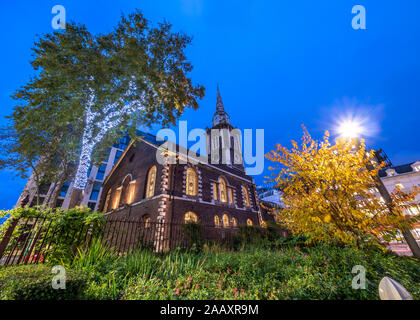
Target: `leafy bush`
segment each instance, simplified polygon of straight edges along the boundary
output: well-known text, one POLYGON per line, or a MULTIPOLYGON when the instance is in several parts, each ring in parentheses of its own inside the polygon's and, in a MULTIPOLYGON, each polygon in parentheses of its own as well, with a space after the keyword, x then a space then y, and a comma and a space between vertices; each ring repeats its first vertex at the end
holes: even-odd
MULTIPOLYGON (((42 261, 46 255, 48 262, 54 264, 58 263, 62 264, 72 260, 77 251, 77 247, 82 244, 87 234, 91 237, 98 236, 103 230, 105 219, 103 213, 95 212, 88 208, 80 207, 69 209, 37 207, 33 208, 26 207, 22 208, 16 208, 6 211, 0 211, 0 216, 4 216, 8 214, 11 216, 4 225, 0 227, 0 240, 8 228, 17 220, 23 222, 17 224, 13 231, 12 236, 5 253, 8 254, 15 246, 17 241, 21 247, 29 236, 32 239, 43 239, 43 241, 36 241, 31 253, 39 252, 43 244, 45 249, 46 244, 52 244, 48 251, 43 250, 42 255, 42 261), (36 223, 32 228, 27 222, 36 223)), ((20 249, 25 250, 25 248, 20 249)))
POLYGON ((194 251, 201 251, 203 247, 204 241, 201 230, 201 226, 197 223, 191 222, 187 223, 182 225, 182 231, 186 237, 188 249, 194 251))
POLYGON ((86 283, 86 279, 82 273, 66 269, 66 289, 53 289, 52 284, 53 275, 51 266, 45 265, 23 265, 21 266, 12 266, 0 269, 0 299, 5 300, 67 300, 82 299, 84 295, 84 290, 86 283))
POLYGON ((225 252, 208 252, 199 256, 197 263, 200 267, 194 270, 190 268, 181 269, 182 262, 167 266, 171 274, 163 277, 159 274, 153 274, 151 278, 140 275, 130 278, 124 290, 123 299, 378 299, 378 285, 383 276, 389 276, 403 284, 415 299, 420 299, 420 262, 411 258, 397 256, 379 251, 363 251, 345 246, 340 248, 321 244, 314 247, 286 247, 281 250, 271 250, 259 248, 241 251, 225 252), (351 284, 354 276, 352 272, 353 265, 359 265, 366 267, 367 290, 357 290, 352 288, 351 284))
MULTIPOLYGON (((98 240, 92 241, 92 246, 86 250, 79 250, 75 260, 67 266, 67 270, 74 270, 85 275, 84 293, 78 296, 88 299, 253 299, 378 299, 378 284, 385 275, 401 283, 415 299, 420 299, 420 260, 408 257, 400 257, 377 248, 366 248, 359 250, 350 246, 319 243, 310 247, 302 244, 301 239, 291 238, 277 248, 260 246, 250 246, 242 250, 227 250, 221 246, 204 246, 200 252, 178 250, 163 254, 156 253, 150 250, 140 249, 125 255, 115 255, 98 240), (354 275, 351 268, 356 265, 362 265, 366 270, 367 286, 365 290, 354 290, 351 285, 354 275)), ((3 289, 0 296, 7 299, 13 296, 7 292, 14 286, 10 284, 3 289)), ((7 277, 1 275, 8 268, 0 270, 0 285, 7 277)), ((10 278, 28 278, 25 272, 10 278)), ((48 269, 48 280, 51 284, 50 268, 48 269)), ((28 270, 39 266, 25 266, 28 270)), ((19 285, 18 280, 10 282, 19 285)))

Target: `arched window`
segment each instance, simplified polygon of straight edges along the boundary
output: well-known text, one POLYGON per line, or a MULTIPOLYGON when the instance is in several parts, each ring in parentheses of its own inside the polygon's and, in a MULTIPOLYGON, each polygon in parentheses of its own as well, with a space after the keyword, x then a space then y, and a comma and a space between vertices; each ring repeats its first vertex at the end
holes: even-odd
POLYGON ((219 187, 220 201, 223 202, 227 202, 227 184, 225 179, 223 178, 219 178, 219 187))
POLYGON ((184 222, 187 223, 198 223, 198 218, 197 214, 193 213, 195 212, 190 211, 186 213, 185 212, 184 218, 184 222))
POLYGON ((234 204, 234 201, 233 188, 230 187, 228 188, 229 192, 229 202, 230 204, 234 204))
POLYGON ((145 229, 146 229, 150 228, 151 222, 151 218, 148 214, 144 214, 141 219, 142 222, 145 229))
POLYGON ((247 221, 247 226, 253 226, 253 224, 252 220, 248 218, 247 221))
POLYGON ((244 200, 244 204, 246 207, 250 207, 250 203, 248 189, 245 185, 242 185, 242 189, 244 200))
POLYGON ((104 212, 108 212, 110 208, 108 207, 110 207, 109 203, 111 195, 112 189, 110 188, 107 193, 105 203, 103 209, 104 212))
POLYGON ((198 192, 198 182, 197 173, 195 169, 190 167, 187 169, 186 178, 186 194, 189 195, 193 196, 197 196, 198 192))
POLYGON ((222 218, 223 222, 223 227, 226 228, 230 227, 230 225, 229 216, 227 214, 223 214, 222 218))
POLYGON ((152 166, 149 170, 147 175, 146 192, 146 198, 148 198, 154 196, 155 189, 156 175, 156 170, 157 172, 156 166, 152 166))
POLYGON ((122 186, 121 186, 116 189, 116 193, 114 198, 113 209, 115 209, 119 207, 120 203, 121 194, 122 190, 122 186))
POLYGON ((215 225, 216 227, 220 227, 221 225, 220 219, 218 215, 215 215, 214 220, 215 225))
POLYGON ((134 198, 136 186, 136 180, 132 180, 129 185, 128 194, 127 203, 130 204, 134 201, 134 198))
POLYGON ((121 192, 120 200, 120 204, 130 203, 129 202, 129 188, 131 179, 131 175, 129 173, 124 179, 121 185, 122 189, 121 192))
POLYGON ((213 182, 212 184, 213 188, 213 199, 217 201, 218 199, 218 190, 217 183, 213 182))
POLYGON ((238 227, 238 223, 237 219, 233 217, 232 220, 232 225, 234 228, 238 227))

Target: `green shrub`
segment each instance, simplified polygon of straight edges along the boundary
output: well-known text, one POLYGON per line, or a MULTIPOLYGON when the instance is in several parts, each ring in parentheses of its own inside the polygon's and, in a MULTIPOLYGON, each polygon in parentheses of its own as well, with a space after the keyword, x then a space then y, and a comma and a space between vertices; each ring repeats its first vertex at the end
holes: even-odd
POLYGON ((187 223, 182 225, 182 231, 183 233, 186 237, 187 242, 186 244, 188 249, 192 251, 201 251, 203 247, 204 241, 201 230, 201 226, 197 223, 191 222, 187 223))
POLYGON ((9 218, 3 226, 0 226, 0 240, 7 229, 11 224, 13 220, 19 219, 24 223, 18 223, 14 229, 11 239, 4 254, 7 255, 15 246, 17 241, 20 247, 25 243, 25 239, 29 236, 30 225, 26 225, 25 221, 36 221, 44 223, 37 223, 32 229, 31 238, 43 239, 43 241, 37 241, 35 245, 32 249, 32 253, 37 252, 41 249, 41 245, 44 245, 43 249, 40 256, 47 257, 47 262, 53 264, 62 264, 71 262, 77 252, 77 248, 83 244, 88 232, 90 237, 97 237, 103 232, 103 228, 105 221, 104 213, 95 212, 88 208, 84 207, 78 207, 69 209, 37 207, 33 208, 25 207, 4 211, 0 211, 0 217, 10 214, 11 218, 9 218), (49 250, 45 250, 45 244, 52 244, 49 250))
POLYGON ((400 257, 377 250, 362 251, 348 246, 337 247, 322 244, 312 247, 291 247, 287 246, 280 250, 273 250, 261 248, 252 248, 248 250, 207 252, 197 256, 192 264, 191 255, 181 254, 176 258, 165 258, 166 262, 163 266, 167 273, 154 273, 150 278, 140 274, 129 278, 123 292, 122 299, 266 299, 332 299, 336 300, 347 299, 378 299, 378 285, 383 276, 389 276, 404 285, 415 299, 420 299, 420 262, 412 258, 400 257), (366 268, 367 288, 363 290, 353 289, 351 285, 353 277, 352 267, 359 264, 366 268), (183 266, 188 262, 190 267, 183 266))
POLYGON ((0 299, 5 300, 66 300, 83 299, 84 295, 84 289, 86 285, 86 277, 81 273, 66 269, 66 289, 54 289, 52 286, 52 280, 54 276, 51 266, 45 265, 23 265, 21 266, 12 266, 0 268, 0 299))

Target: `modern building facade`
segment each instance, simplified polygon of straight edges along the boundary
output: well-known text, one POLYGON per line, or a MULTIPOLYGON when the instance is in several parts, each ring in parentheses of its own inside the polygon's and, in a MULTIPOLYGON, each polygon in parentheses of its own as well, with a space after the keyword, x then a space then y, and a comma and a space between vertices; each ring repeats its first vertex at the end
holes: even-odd
MULTIPOLYGON (((119 159, 129 143, 129 136, 125 136, 118 141, 120 142, 113 145, 108 151, 108 157, 99 167, 91 166, 88 171, 88 183, 84 191, 81 205, 87 206, 93 210, 97 210, 99 201, 102 191, 102 183, 114 165, 119 159)), ((16 206, 21 206, 24 202, 32 206, 37 205, 37 190, 33 175, 31 175, 26 185, 17 202, 16 206)), ((55 206, 67 209, 69 206, 73 185, 71 181, 64 182, 64 184, 59 193, 55 206)), ((44 184, 40 186, 39 205, 47 204, 51 193, 55 190, 55 185, 53 184, 44 184)))
POLYGON ((282 204, 281 199, 281 191, 274 187, 270 187, 263 185, 265 186, 261 186, 257 187, 257 193, 260 200, 266 202, 271 203, 274 205, 280 206, 282 204))
MULTIPOLYGON (((397 185, 402 191, 411 192, 414 186, 420 187, 420 160, 412 163, 390 167, 380 171, 379 175, 382 181, 389 193, 395 192, 397 185)), ((402 235, 398 240, 393 242, 390 247, 394 251, 400 254, 408 255, 412 254, 408 247, 403 241, 402 235)), ((420 195, 417 195, 416 199, 404 213, 408 216, 412 216, 420 214, 420 195)), ((420 223, 416 223, 411 233, 420 244, 420 223)))

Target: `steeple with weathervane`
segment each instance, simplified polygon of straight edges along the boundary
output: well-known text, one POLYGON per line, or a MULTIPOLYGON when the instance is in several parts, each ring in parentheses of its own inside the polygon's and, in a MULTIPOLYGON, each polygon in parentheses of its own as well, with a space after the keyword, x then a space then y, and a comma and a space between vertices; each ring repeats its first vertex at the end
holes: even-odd
POLYGON ((217 94, 216 111, 213 117, 213 128, 216 129, 221 129, 226 128, 231 129, 233 128, 231 124, 230 123, 230 119, 229 115, 225 112, 224 106, 220 93, 219 87, 217 84, 217 94))
POLYGON ((212 121, 213 127, 207 130, 207 143, 209 159, 210 163, 215 164, 224 164, 244 172, 244 169, 242 156, 241 135, 240 131, 231 125, 230 118, 225 109, 220 93, 219 86, 217 86, 217 90, 216 113, 215 111, 212 121))

